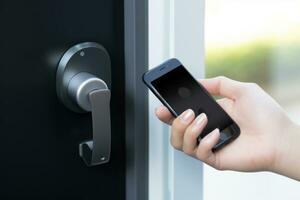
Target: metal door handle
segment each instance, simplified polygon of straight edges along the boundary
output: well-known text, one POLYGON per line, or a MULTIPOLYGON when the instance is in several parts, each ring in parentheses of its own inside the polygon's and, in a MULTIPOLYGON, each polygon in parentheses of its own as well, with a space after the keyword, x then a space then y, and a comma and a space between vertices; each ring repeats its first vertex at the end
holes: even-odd
POLYGON ((88 166, 99 165, 108 162, 110 155, 111 133, 110 110, 110 91, 104 81, 98 78, 91 74, 84 72, 82 72, 77 74, 70 80, 68 88, 69 96, 84 110, 88 112, 92 112, 93 132, 93 139, 89 141, 83 142, 79 144, 79 151, 80 155, 88 166))
POLYGON ((111 133, 110 110, 110 90, 106 89, 101 90, 95 90, 90 93, 89 97, 92 107, 93 136, 93 140, 91 141, 84 142, 79 145, 79 149, 80 155, 88 166, 103 164, 108 162, 110 158, 111 142, 111 133))
POLYGON ((110 60, 107 52, 101 45, 91 42, 86 42, 74 46, 67 51, 60 60, 57 72, 57 94, 61 101, 70 109, 79 113, 88 112, 92 112, 93 136, 92 140, 86 141, 79 144, 79 154, 85 162, 87 166, 94 166, 109 162, 110 157, 111 145, 111 133, 110 102, 111 94, 109 89, 110 83, 110 60))

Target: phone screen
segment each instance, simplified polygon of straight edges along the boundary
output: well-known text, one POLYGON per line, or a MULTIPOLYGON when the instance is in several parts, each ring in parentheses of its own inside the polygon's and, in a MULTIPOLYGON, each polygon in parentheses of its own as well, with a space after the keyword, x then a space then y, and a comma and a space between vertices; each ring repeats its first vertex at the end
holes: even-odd
POLYGON ((228 115, 217 103, 209 93, 205 90, 203 86, 198 83, 186 69, 181 65, 153 81, 151 83, 164 100, 168 103, 171 108, 179 115, 183 112, 189 108, 193 110, 196 116, 202 113, 206 114, 208 119, 208 123, 200 136, 203 137, 218 127, 221 131, 234 123, 232 119, 228 115))

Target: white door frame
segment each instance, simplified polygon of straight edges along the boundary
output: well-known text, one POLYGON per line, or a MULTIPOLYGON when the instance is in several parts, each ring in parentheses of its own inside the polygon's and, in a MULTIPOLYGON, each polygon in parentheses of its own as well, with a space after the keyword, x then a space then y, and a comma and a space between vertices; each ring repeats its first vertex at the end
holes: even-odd
MULTIPOLYGON (((196 78, 204 78, 204 0, 149 0, 149 66, 153 67, 159 64, 168 58, 175 57, 182 61, 185 66, 196 78)), ((190 200, 201 200, 203 191, 202 186, 203 175, 201 162, 187 156, 180 152, 173 149, 169 143, 169 128, 158 121, 154 115, 154 108, 160 104, 158 100, 151 94, 149 96, 149 200, 181 200, 187 198, 190 200)))

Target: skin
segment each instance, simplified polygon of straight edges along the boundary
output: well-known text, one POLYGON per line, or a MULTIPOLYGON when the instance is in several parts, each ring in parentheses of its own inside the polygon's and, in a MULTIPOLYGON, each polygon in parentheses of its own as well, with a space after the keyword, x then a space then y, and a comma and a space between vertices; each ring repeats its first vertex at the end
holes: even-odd
POLYGON ((217 101, 220 105, 240 127, 241 133, 238 138, 220 150, 214 153, 212 151, 213 146, 217 143, 221 133, 216 129, 202 139, 199 145, 196 138, 200 135, 208 120, 204 112, 197 117, 190 108, 175 119, 165 106, 156 107, 156 115, 162 121, 172 126, 171 143, 174 148, 183 152, 219 170, 230 170, 246 172, 267 171, 274 172, 300 181, 300 126, 292 122, 278 103, 256 84, 252 83, 239 82, 225 77, 216 77, 216 78, 201 80, 200 82, 211 94, 223 97, 217 101))

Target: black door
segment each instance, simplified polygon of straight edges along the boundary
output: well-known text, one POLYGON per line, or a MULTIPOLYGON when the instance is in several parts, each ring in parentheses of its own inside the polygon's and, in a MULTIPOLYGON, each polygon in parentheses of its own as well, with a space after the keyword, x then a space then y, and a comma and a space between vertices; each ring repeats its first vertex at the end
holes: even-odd
POLYGON ((1 93, 0 104, 0 199, 19 199, 27 197, 45 199, 125 199, 126 181, 125 114, 125 100, 126 92, 125 88, 124 25, 124 2, 117 0, 46 0, 20 1, 2 0, 0 4, 0 75, 0 89, 1 93), (84 140, 92 138, 92 122, 90 113, 80 114, 71 111, 62 104, 57 97, 56 90, 56 71, 59 57, 53 57, 53 52, 65 52, 69 47, 82 42, 96 42, 103 45, 110 55, 112 80, 111 91, 111 116, 112 138, 110 163, 88 168, 78 154, 78 144, 84 140))

